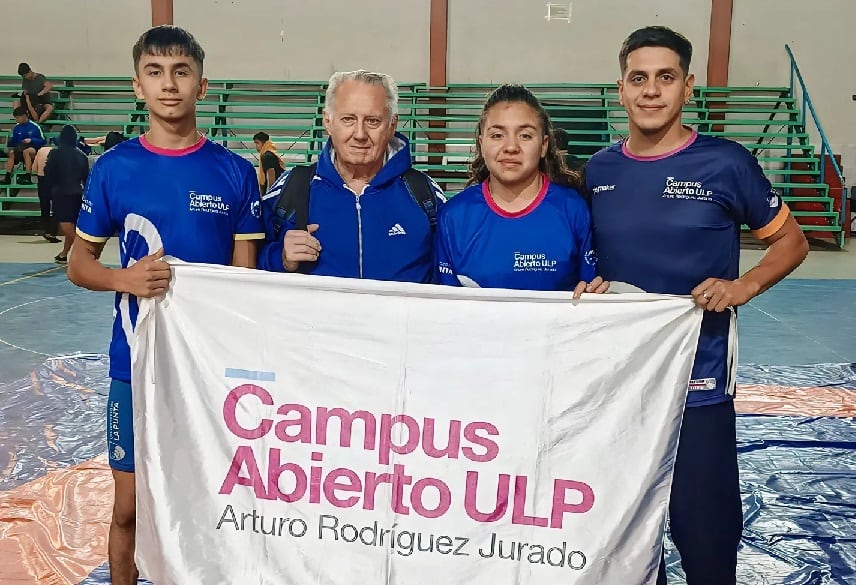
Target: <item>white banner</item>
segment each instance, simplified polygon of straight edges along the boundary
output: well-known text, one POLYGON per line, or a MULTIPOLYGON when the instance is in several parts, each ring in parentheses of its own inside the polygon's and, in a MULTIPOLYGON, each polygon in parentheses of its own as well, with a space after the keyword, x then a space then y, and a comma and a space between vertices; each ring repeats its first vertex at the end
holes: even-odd
POLYGON ((641 294, 593 295, 571 304, 568 294, 455 288, 276 274, 201 265, 175 265, 172 285, 163 302, 143 302, 135 345, 133 373, 137 472, 137 561, 142 574, 158 585, 229 584, 399 584, 403 585, 644 584, 655 583, 677 437, 702 314, 688 299, 641 294))

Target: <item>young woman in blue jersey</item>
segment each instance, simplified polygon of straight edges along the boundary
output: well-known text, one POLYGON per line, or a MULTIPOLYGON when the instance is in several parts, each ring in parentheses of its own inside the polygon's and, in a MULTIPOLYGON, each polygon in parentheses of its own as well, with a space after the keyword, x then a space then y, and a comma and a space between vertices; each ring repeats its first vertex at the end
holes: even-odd
POLYGON ((581 179, 579 174, 569 170, 556 145, 552 123, 545 109, 528 89, 520 85, 503 85, 496 89, 486 101, 477 126, 476 155, 470 166, 469 186, 446 204, 439 214, 436 236, 436 280, 445 285, 536 290, 574 291, 577 298, 584 292, 605 292, 607 284, 596 278, 596 262, 591 242, 590 215, 586 203, 580 194, 581 179))
POLYGON ((110 388, 107 417, 108 456, 114 479, 114 503, 108 543, 111 582, 115 585, 136 584, 137 571, 134 564, 136 510, 130 340, 138 313, 137 298, 152 298, 167 291, 172 270, 161 258, 166 254, 190 262, 255 267, 255 241, 264 237, 256 172, 248 161, 206 138, 197 129, 196 102, 204 97, 208 82, 203 76, 204 52, 192 35, 179 27, 159 26, 144 33, 133 49, 135 95, 146 103, 150 127, 145 134, 112 147, 97 160, 90 173, 77 226, 78 238, 69 259, 69 278, 77 285, 93 290, 116 292, 116 308, 110 354, 110 388), (121 268, 107 268, 99 260, 106 241, 117 232, 121 241, 120 252, 121 268))

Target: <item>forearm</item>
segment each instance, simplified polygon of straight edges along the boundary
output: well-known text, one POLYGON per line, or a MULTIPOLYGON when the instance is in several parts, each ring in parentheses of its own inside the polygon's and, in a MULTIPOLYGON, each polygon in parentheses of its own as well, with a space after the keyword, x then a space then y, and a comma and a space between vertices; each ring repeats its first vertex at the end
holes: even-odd
POLYGON ((762 293, 790 274, 805 258, 808 252, 808 246, 807 242, 797 227, 771 243, 762 259, 759 263, 739 279, 750 286, 754 297, 762 293))
POLYGON ((80 287, 95 291, 105 291, 128 292, 123 283, 123 269, 115 269, 106 267, 87 249, 74 250, 69 259, 68 270, 68 277, 70 281, 80 287))
POLYGON ((235 240, 231 265, 234 266, 256 269, 257 257, 257 242, 254 240, 235 240))

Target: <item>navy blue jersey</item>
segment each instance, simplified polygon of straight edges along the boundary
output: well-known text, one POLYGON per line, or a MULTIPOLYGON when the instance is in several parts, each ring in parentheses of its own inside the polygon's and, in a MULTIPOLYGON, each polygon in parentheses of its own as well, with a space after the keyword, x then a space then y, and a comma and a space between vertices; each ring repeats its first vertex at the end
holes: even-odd
MULTIPOLYGON (((117 232, 120 239, 120 261, 122 267, 129 267, 142 258, 163 248, 166 254, 185 261, 227 265, 231 263, 235 239, 263 239, 264 233, 260 218, 260 200, 255 168, 248 161, 203 137, 193 146, 178 151, 156 148, 141 137, 119 144, 103 154, 95 163, 89 176, 77 228, 80 237, 91 242, 103 242, 117 232)), ((137 318, 138 304, 134 295, 116 293, 112 342, 110 346, 110 377, 129 383, 131 377, 129 344, 137 318)))
MULTIPOLYGON (((591 202, 594 242, 598 253, 600 274, 607 280, 629 283, 651 293, 685 295, 709 277, 731 280, 739 277, 739 240, 741 225, 746 223, 760 239, 770 236, 784 225, 790 213, 781 198, 772 188, 755 158, 741 145, 728 140, 694 133, 685 145, 673 152, 654 157, 638 157, 629 153, 623 143, 618 143, 595 154, 586 166, 585 175, 591 202)), ((722 313, 706 312, 703 320, 690 387, 688 406, 713 404, 730 399, 735 383, 733 370, 736 365, 736 325, 729 310, 722 313)))
POLYGON ((436 240, 437 272, 436 279, 440 284, 548 291, 573 290, 580 280, 591 281, 595 275, 595 258, 591 245, 590 213, 584 200, 574 188, 553 184, 544 176, 541 190, 532 203, 519 212, 509 213, 498 207, 490 194, 487 181, 467 188, 448 202, 439 213, 436 240))

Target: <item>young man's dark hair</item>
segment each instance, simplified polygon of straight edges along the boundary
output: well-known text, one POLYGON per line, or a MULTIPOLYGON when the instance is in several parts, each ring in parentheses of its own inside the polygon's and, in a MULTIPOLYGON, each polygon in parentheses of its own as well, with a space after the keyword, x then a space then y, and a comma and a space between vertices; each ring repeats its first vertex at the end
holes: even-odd
POLYGON ((171 56, 182 55, 191 57, 202 72, 205 52, 191 33, 179 27, 171 25, 163 25, 152 28, 142 35, 134 46, 132 52, 135 71, 138 66, 140 60, 143 55, 171 56))
POLYGON ((255 141, 259 141, 263 143, 268 141, 270 140, 270 136, 266 133, 262 131, 256 133, 253 137, 254 142, 255 141))
POLYGON ((13 117, 18 117, 25 116, 29 117, 29 113, 27 108, 24 106, 19 106, 14 109, 12 113, 13 117))
POLYGON ((681 68, 685 75, 688 74, 692 56, 692 43, 685 37, 665 26, 649 26, 635 31, 626 38, 620 50, 619 57, 620 70, 623 76, 626 70, 628 55, 638 49, 645 47, 661 47, 670 49, 678 55, 681 68))
POLYGON ((24 76, 31 72, 32 70, 29 64, 23 62, 18 65, 17 71, 19 76, 24 76))

